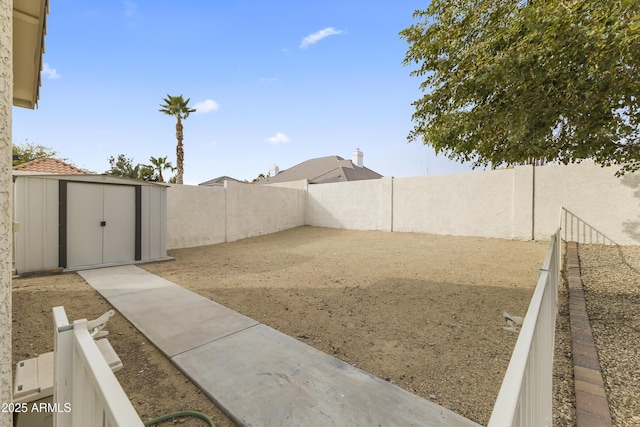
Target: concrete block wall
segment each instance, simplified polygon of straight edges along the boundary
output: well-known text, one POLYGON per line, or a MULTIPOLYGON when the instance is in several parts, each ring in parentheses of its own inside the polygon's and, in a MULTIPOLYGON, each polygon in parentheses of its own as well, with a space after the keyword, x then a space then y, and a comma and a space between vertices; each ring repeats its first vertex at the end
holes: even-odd
POLYGON ((393 180, 393 231, 487 237, 513 238, 513 170, 499 170, 497 171, 484 171, 462 174, 407 178, 398 178, 393 180))
POLYGON ((230 242, 249 237, 272 233, 304 225, 305 195, 304 190, 292 188, 244 184, 226 180, 225 184, 226 192, 226 241, 230 242))
POLYGON ((529 240, 547 240, 559 226, 561 207, 565 207, 619 244, 640 245, 640 173, 628 174, 621 178, 615 178, 616 167, 603 168, 589 161, 578 164, 537 166, 521 166, 498 170, 473 172, 460 174, 376 180, 334 184, 321 184, 309 186, 306 220, 307 225, 366 230, 381 230, 529 240))
POLYGON ((392 231, 392 194, 393 178, 382 178, 382 179, 310 185, 307 194, 306 224, 315 226, 361 230, 371 230, 392 231))
POLYGON ((171 185, 167 191, 167 249, 171 249, 209 245, 224 242, 226 234, 226 192, 224 187, 178 185, 171 185))
POLYGON ((536 168, 536 203, 535 216, 536 239, 542 239, 552 233, 557 226, 560 206, 562 206, 571 211, 617 243, 624 245, 640 245, 640 173, 627 174, 620 178, 615 177, 616 168, 603 168, 591 162, 584 162, 580 164, 568 165, 552 165, 536 168))
POLYGON ((201 246, 238 240, 244 238, 275 232, 304 225, 306 194, 301 183, 278 187, 253 185, 227 181, 224 186, 202 186, 172 185, 167 192, 167 249, 201 246))
POLYGON ((269 185, 256 185, 228 182, 226 187, 204 187, 172 186, 168 194, 167 212, 168 220, 168 248, 196 246, 236 240, 304 225, 349 229, 428 233, 527 240, 546 240, 554 233, 559 224, 560 207, 565 207, 619 244, 640 246, 640 174, 628 174, 621 178, 615 178, 616 168, 602 168, 589 161, 580 164, 537 166, 519 166, 514 168, 449 175, 397 178, 387 177, 375 180, 309 185, 306 181, 269 185))

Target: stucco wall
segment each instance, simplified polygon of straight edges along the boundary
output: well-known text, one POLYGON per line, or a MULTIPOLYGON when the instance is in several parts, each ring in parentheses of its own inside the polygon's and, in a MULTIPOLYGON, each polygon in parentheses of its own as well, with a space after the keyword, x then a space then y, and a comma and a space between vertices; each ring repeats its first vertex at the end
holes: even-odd
POLYGON ((285 186, 252 185, 227 181, 225 187, 176 185, 170 187, 167 197, 167 249, 208 245, 228 241, 233 241, 248 237, 267 234, 304 225, 304 216, 306 201, 305 183, 301 182, 285 186))
POLYGON ((562 205, 616 242, 623 245, 640 245, 640 173, 627 174, 620 178, 615 177, 616 168, 603 168, 591 162, 584 162, 580 164, 563 166, 553 165, 536 168, 536 239, 541 239, 552 233, 558 225, 559 210, 562 205))
POLYGON ((558 226, 561 206, 567 208, 619 244, 640 245, 640 174, 630 174, 620 178, 615 177, 616 168, 602 168, 590 162, 570 165, 549 165, 535 168, 535 201, 534 196, 534 168, 530 166, 448 175, 401 178, 387 177, 375 180, 310 185, 305 181, 274 185, 251 185, 231 182, 225 187, 172 187, 168 197, 169 248, 205 245, 265 234, 303 225, 351 229, 426 233, 528 240, 533 236, 539 240, 548 239, 558 226))
POLYGON ((533 237, 540 240, 549 238, 559 225, 560 208, 565 207, 619 244, 628 245, 640 245, 640 173, 628 174, 621 178, 615 178, 616 167, 602 168, 590 162, 567 165, 549 165, 535 168, 528 166, 489 171, 480 171, 461 174, 375 180, 344 183, 309 185, 306 218, 306 225, 366 230, 385 230, 529 240, 533 237))
MULTIPOLYGON (((12 226, 13 222, 12 217, 12 131, 13 79, 12 52, 12 20, 13 2, 9 0, 0 0, 0 403, 11 402, 12 390, 12 357, 11 350, 12 346, 11 297, 12 226)), ((12 426, 12 413, 0 412, 0 426, 12 426)))
POLYGON ((224 242, 226 233, 226 193, 223 187, 177 185, 172 185, 167 192, 167 249, 201 246, 224 242))
POLYGON ((381 179, 309 185, 308 190, 307 201, 306 224, 315 226, 361 230, 372 230, 391 231, 391 202, 393 178, 383 178, 381 179))
POLYGON ((226 241, 230 242, 248 237, 267 234, 304 225, 304 218, 303 209, 305 202, 305 191, 292 188, 244 184, 231 181, 226 181, 227 209, 227 228, 226 241))
POLYGON ((488 237, 512 238, 513 200, 513 173, 510 169, 499 171, 485 171, 461 174, 395 179, 393 186, 393 231, 488 237))

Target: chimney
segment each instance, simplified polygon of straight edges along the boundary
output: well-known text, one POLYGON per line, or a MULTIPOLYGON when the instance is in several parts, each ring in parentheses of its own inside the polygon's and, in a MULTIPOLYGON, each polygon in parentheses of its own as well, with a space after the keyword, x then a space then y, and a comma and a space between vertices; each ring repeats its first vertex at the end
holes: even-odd
POLYGON ((352 152, 352 162, 355 166, 362 167, 363 167, 363 152, 359 150, 359 148, 356 149, 356 150, 352 152))
POLYGON ((274 165, 270 168, 269 173, 269 177, 272 177, 276 176, 279 172, 279 167, 276 165, 274 165))

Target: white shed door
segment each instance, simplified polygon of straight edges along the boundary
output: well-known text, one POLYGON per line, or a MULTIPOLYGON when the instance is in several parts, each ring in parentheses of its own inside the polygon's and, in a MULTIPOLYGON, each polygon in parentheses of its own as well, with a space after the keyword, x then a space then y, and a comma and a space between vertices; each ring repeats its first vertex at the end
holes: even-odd
POLYGON ((131 186, 92 184, 69 182, 67 188, 67 267, 72 267, 113 263, 135 260, 135 188, 131 186))

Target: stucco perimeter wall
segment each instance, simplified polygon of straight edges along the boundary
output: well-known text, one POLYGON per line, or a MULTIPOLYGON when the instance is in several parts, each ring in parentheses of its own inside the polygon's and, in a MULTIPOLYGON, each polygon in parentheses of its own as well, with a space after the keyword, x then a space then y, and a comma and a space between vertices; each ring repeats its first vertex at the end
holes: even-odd
POLYGON ((590 161, 578 164, 537 166, 519 166, 512 168, 459 174, 360 181, 354 182, 308 185, 306 225, 349 229, 442 234, 527 240, 548 240, 560 223, 560 209, 564 207, 618 244, 629 245, 640 245, 640 173, 628 174, 619 179, 615 177, 616 167, 601 168, 590 161))
POLYGON ((306 224, 314 226, 360 230, 371 230, 392 231, 392 210, 393 178, 387 177, 380 179, 308 185, 306 224))
POLYGON ((249 237, 272 233, 304 225, 305 194, 304 190, 300 189, 266 185, 255 185, 226 181, 227 211, 226 241, 230 242, 249 237))
POLYGON ((393 180, 393 231, 487 237, 513 238, 513 216, 514 174, 512 169, 484 171, 461 174, 432 176, 411 178, 398 178, 393 180))
POLYGON ((176 185, 172 185, 167 190, 167 249, 171 249, 209 245, 225 241, 226 213, 226 193, 224 187, 176 185))
POLYGON ((475 172, 463 174, 405 178, 384 177, 378 180, 368 180, 338 183, 316 184, 308 186, 306 225, 363 230, 373 230, 509 238, 513 237, 513 218, 514 170, 508 169, 499 171, 475 172))
POLYGON ((167 191, 167 249, 201 246, 238 240, 244 238, 271 233, 304 225, 306 194, 304 181, 287 186, 255 185, 227 181, 224 186, 204 186, 172 185, 167 191))
POLYGON ((615 177, 616 167, 603 168, 591 162, 584 162, 579 164, 567 165, 550 165, 536 168, 536 190, 535 221, 536 239, 548 238, 558 226, 560 206, 566 208, 617 243, 623 245, 640 245, 640 173, 626 174, 619 178, 615 177))
POLYGON ((274 185, 253 185, 230 182, 224 187, 171 186, 167 195, 167 249, 212 244, 265 234, 304 225, 349 229, 428 233, 527 240, 531 239, 546 240, 555 232, 560 220, 560 210, 563 206, 620 245, 640 245, 640 173, 628 174, 619 179, 615 177, 616 167, 602 168, 589 161, 578 164, 537 166, 519 166, 514 168, 446 175, 405 178, 390 178, 339 183, 309 184, 305 181, 274 185))

